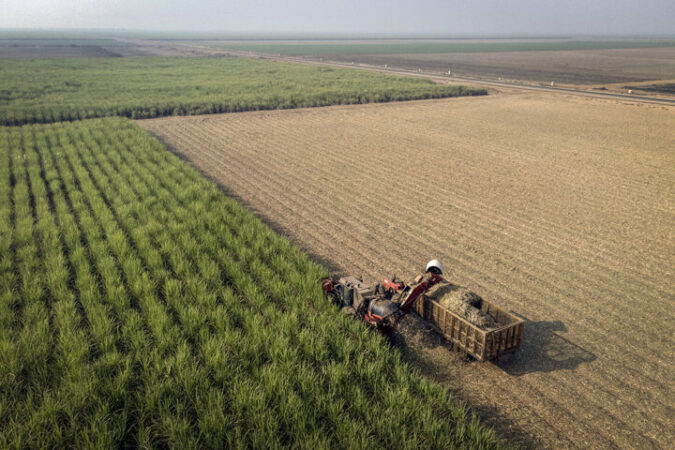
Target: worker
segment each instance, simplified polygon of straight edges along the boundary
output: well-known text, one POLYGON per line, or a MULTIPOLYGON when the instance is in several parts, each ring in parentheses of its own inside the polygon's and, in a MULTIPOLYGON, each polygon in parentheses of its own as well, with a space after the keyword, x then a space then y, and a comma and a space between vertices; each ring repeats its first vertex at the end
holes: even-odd
POLYGON ((418 284, 422 282, 431 278, 432 274, 439 275, 443 275, 443 266, 440 260, 434 259, 428 262, 425 269, 425 273, 417 276, 414 281, 414 284, 418 284))
POLYGON ((412 283, 398 282, 395 276, 390 280, 386 278, 382 284, 376 284, 375 291, 376 294, 381 293, 389 300, 395 293, 406 291, 417 286, 426 281, 433 285, 443 280, 440 276, 443 274, 443 266, 440 260, 434 259, 427 263, 424 273, 417 276, 412 283), (432 283, 432 278, 434 279, 432 283))
POLYGON ((401 313, 399 317, 410 312, 418 298, 435 285, 446 282, 442 279, 443 269, 442 263, 435 259, 428 262, 425 269, 425 273, 418 275, 414 280, 413 284, 405 287, 401 292, 400 300, 400 309, 401 313))

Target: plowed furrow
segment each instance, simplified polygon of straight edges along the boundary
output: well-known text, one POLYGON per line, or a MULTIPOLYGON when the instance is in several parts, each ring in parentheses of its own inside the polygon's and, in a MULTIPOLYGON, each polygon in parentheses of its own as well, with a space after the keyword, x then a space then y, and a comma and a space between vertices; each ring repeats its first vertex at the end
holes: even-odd
MULTIPOLYGON (((377 156, 369 151, 359 152, 359 164, 363 167, 373 168, 378 166, 377 156)), ((462 198, 462 194, 457 191, 463 191, 466 195, 466 189, 463 189, 461 182, 460 184, 453 184, 449 189, 452 193, 453 202, 456 197, 462 198)), ((598 246, 598 251, 605 252, 616 249, 617 245, 610 245, 606 242, 600 242, 598 246)), ((564 226, 559 223, 554 223, 555 228, 551 230, 554 237, 565 234, 564 226)), ((426 193, 433 192, 434 184, 427 182, 420 191, 418 195, 425 195, 426 193)), ((570 234, 575 238, 570 242, 563 242, 566 245, 574 244, 574 241, 579 241, 578 237, 580 230, 570 230, 570 234)), ((324 140, 322 144, 320 141, 311 142, 312 146, 326 147, 328 141, 324 140)), ((618 249, 624 249, 631 245, 631 242, 622 242, 618 249)), ((469 205, 475 204, 475 194, 472 202, 470 196, 468 200, 469 205)), ((624 268, 626 257, 621 258, 621 267, 624 268)), ((537 217, 537 227, 541 226, 542 219, 537 217)), ((516 218, 521 225, 523 217, 522 214, 516 218)), ((657 267, 663 267, 663 260, 654 265, 657 267)), ((490 215, 490 209, 485 209, 483 214, 490 215)), ((331 154, 335 153, 335 148, 328 147, 331 154)), ((508 211, 499 211, 505 218, 508 211)), ((605 264, 607 259, 601 252, 600 256, 602 257, 605 264)), ((281 135, 275 131, 275 137, 280 139, 281 135)), ((437 184, 438 180, 434 178, 431 182, 437 184)), ((385 164, 382 169, 386 170, 389 166, 385 164)), ((419 183, 423 183, 428 180, 418 180, 419 183)), ((340 152, 337 152, 336 157, 340 158, 340 152)), ((650 275, 652 275, 652 267, 650 267, 650 275)), ((406 181, 406 177, 402 177, 403 181, 406 181)), ((585 251, 582 247, 578 251, 585 251)), ((238 138, 236 142, 241 142, 238 138)), ((473 170, 474 174, 478 170, 473 170)), ((397 167, 391 164, 391 167, 397 167)), ((598 256, 594 254, 590 256, 598 256)))
MULTIPOLYGON (((576 246, 571 243, 567 242, 563 244, 566 247, 570 247, 574 249, 578 252, 584 250, 577 245, 576 246)), ((620 264, 621 269, 626 269, 626 258, 624 257, 620 264)), ((579 255, 575 255, 576 261, 585 261, 585 258, 578 258, 579 255)), ((666 266, 661 260, 658 265, 658 266, 662 268, 666 266)), ((456 191, 453 190, 453 203, 455 203, 456 191)), ((556 235, 561 234, 561 230, 557 229, 554 234, 556 235)), ((601 250, 607 248, 606 244, 600 246, 601 250)), ((658 289, 658 283, 654 282, 652 285, 658 289)), ((607 258, 603 258, 603 264, 607 264, 607 258)), ((332 164, 326 164, 326 167, 332 167, 332 164)), ((485 215, 489 215, 489 208, 486 208, 487 214, 485 215)), ((275 138, 281 137, 275 133, 275 138)), ((635 272, 632 269, 630 272, 631 273, 635 272)), ((647 292, 651 292, 651 290, 647 290, 647 292)), ((630 277, 630 274, 625 275, 630 277)), ((642 259, 638 260, 642 262, 642 259)), ((652 273, 653 276, 653 270, 652 273)))
MULTIPOLYGON (((415 140, 419 141, 422 140, 423 142, 417 142, 416 144, 418 148, 424 148, 424 144, 427 143, 423 141, 424 139, 424 135, 414 134, 416 135, 405 137, 398 135, 393 136, 393 142, 403 141, 410 141, 409 143, 411 147, 415 145, 415 140)), ((364 152, 359 152, 359 158, 366 160, 373 155, 367 151, 362 151, 364 152)), ((490 141, 481 143, 481 155, 485 148, 491 148, 494 144, 490 141)), ((359 123, 350 122, 343 124, 335 124, 340 125, 352 127, 356 127, 363 126, 359 123)), ((462 156, 469 155, 471 160, 476 158, 473 154, 469 154, 465 152, 459 154, 462 156)), ((310 141, 313 146, 317 142, 319 142, 317 138, 316 142, 315 142, 310 136, 304 141, 310 141)), ((556 233, 560 233, 564 230, 560 230, 560 224, 555 222, 556 229, 557 227, 556 233)), ((633 244, 629 242, 623 242, 621 247, 628 247, 633 244)), ((494 165, 494 159, 492 160, 487 160, 486 163, 494 165)), ((666 184, 668 191, 672 192, 672 186, 666 184)), ((654 188, 654 192, 662 192, 662 189, 654 188)), ((573 230, 573 235, 578 235, 579 230, 573 230)), ((351 135, 355 134, 350 128, 349 132, 351 138, 351 135)), ((483 181, 477 178, 475 183, 480 183, 483 181)), ((406 145, 402 144, 397 146, 397 148, 401 147, 406 145)), ((476 171, 472 171, 472 173, 480 173, 480 171, 476 171)), ((606 170, 611 171, 612 167, 610 167, 606 170)), ((597 195, 603 195, 600 191, 597 195)), ((355 144, 358 145, 358 141, 355 141, 355 144)), ((451 145, 455 143, 452 141, 451 145)), ((517 154, 516 158, 520 156, 517 154)), ((325 129, 320 131, 326 131, 325 129)), ((408 145, 408 142, 404 143, 408 145)), ((527 174, 531 176, 531 173, 527 174)), ((596 192, 592 194, 596 195, 596 192)), ((522 213, 519 210, 518 213, 522 213)), ((478 169, 480 170, 480 165, 478 169)), ((672 195, 669 197, 672 198, 672 195)), ((275 133, 275 137, 277 136, 275 133)), ((549 173, 552 171, 548 171, 549 173)), ((604 236, 605 238, 608 236, 604 236)), ((293 129, 293 127, 290 128, 293 129)), ((435 144, 438 145, 438 143, 435 144)), ((472 167, 475 168, 475 166, 472 167)))

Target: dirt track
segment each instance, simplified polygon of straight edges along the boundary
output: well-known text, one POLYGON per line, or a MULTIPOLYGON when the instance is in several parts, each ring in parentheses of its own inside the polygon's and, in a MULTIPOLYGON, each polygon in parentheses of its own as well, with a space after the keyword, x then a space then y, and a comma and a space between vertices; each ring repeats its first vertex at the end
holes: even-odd
POLYGON ((675 252, 675 109, 553 94, 515 93, 488 97, 147 120, 139 123, 218 182, 275 227, 338 271, 362 274, 369 280, 392 274, 410 278, 432 257, 443 258, 448 278, 527 318, 525 343, 519 353, 497 364, 463 363, 414 318, 405 319, 405 353, 418 369, 456 391, 513 442, 527 446, 667 448, 675 437, 673 312, 675 252))

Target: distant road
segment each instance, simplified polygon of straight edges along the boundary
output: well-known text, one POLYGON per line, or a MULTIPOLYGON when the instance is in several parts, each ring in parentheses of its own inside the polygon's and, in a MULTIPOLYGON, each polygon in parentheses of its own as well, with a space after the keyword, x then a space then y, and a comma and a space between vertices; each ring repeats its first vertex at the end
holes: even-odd
MULTIPOLYGON (((487 80, 472 77, 452 75, 444 75, 439 73, 382 67, 364 64, 353 64, 331 61, 317 61, 294 57, 273 56, 258 54, 249 55, 249 57, 256 57, 268 59, 298 62, 307 64, 335 66, 407 76, 413 76, 438 81, 465 82, 480 86, 523 89, 539 91, 564 93, 578 95, 607 98, 621 100, 637 101, 654 104, 675 105, 675 99, 603 92, 591 91, 570 88, 550 86, 540 86, 515 82, 487 80)), ((242 52, 230 52, 243 56, 247 56, 242 52)))
POLYGON ((197 44, 172 41, 160 41, 118 38, 118 40, 135 44, 145 48, 156 48, 160 54, 166 55, 167 53, 214 56, 219 55, 227 55, 276 61, 293 62, 312 65, 341 67, 429 79, 436 81, 469 83, 473 85, 497 88, 520 89, 536 91, 551 92, 628 101, 637 101, 650 104, 675 105, 675 99, 669 98, 656 97, 593 91, 555 86, 545 86, 495 80, 488 80, 465 76, 450 75, 434 72, 418 71, 394 68, 387 68, 367 64, 357 63, 352 64, 334 61, 319 61, 298 57, 267 54, 216 48, 197 44))

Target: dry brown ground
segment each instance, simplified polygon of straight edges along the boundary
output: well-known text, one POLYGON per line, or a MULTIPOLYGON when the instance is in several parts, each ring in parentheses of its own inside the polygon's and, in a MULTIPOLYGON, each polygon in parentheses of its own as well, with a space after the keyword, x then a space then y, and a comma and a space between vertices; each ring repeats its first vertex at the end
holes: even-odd
POLYGON ((416 368, 455 391, 516 444, 539 447, 608 448, 668 448, 674 439, 674 334, 673 317, 675 250, 675 109, 553 94, 503 93, 489 97, 148 120, 139 122, 282 232, 337 271, 359 274, 370 280, 393 274, 410 278, 433 256, 445 261, 446 277, 527 318, 525 342, 519 352, 495 364, 463 362, 413 316, 404 320, 402 350, 416 368))
POLYGON ((556 51, 493 52, 479 53, 400 54, 384 55, 352 55, 323 57, 327 59, 381 65, 387 64, 390 68, 417 69, 445 72, 451 70, 455 73, 462 75, 546 82, 552 81, 572 85, 619 83, 635 81, 675 79, 675 47, 659 48, 595 50, 556 51))

